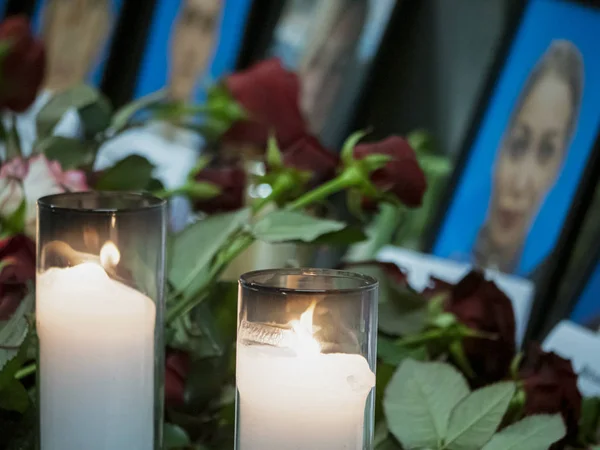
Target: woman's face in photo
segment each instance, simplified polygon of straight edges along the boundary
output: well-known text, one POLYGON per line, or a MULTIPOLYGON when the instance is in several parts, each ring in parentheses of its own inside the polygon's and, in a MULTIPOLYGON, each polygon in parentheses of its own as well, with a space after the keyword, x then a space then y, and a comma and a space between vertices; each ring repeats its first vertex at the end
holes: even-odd
POLYGON ((111 21, 111 14, 109 0, 50 0, 44 14, 44 39, 46 47, 48 64, 47 69, 46 88, 56 91, 63 90, 77 84, 84 82, 88 74, 93 67, 107 39, 111 21))
POLYGON ((176 23, 172 41, 170 86, 172 98, 182 101, 189 101, 193 93, 194 88, 198 79, 206 69, 217 39, 219 19, 222 4, 222 0, 184 0, 182 9, 176 23))
POLYGON ((361 8, 355 7, 341 11, 342 16, 337 20, 336 24, 301 73, 302 87, 301 105, 313 132, 320 133, 330 113, 335 99, 341 87, 343 78, 346 74, 347 64, 352 55, 357 40, 362 30, 357 29, 363 18, 358 17, 361 8))
POLYGON ((557 178, 565 154, 572 113, 572 94, 566 82, 551 72, 540 77, 525 99, 520 110, 504 138, 499 157, 496 163, 489 226, 490 237, 497 246, 508 247, 519 244, 526 235, 541 203, 557 178))

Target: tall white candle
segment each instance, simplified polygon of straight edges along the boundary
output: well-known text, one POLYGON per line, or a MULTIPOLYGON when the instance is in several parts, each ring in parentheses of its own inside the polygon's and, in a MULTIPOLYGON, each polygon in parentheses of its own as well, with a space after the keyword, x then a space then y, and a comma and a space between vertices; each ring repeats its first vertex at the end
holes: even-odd
POLYGON ((364 357, 356 354, 322 354, 318 344, 306 329, 294 323, 295 341, 290 348, 259 345, 237 345, 237 385, 240 396, 238 450, 362 450, 365 407, 368 396, 375 384, 375 376, 364 357))
POLYGON ((103 268, 95 263, 85 263, 69 268, 52 268, 37 277, 36 321, 40 344, 40 431, 41 450, 104 450, 108 449, 153 450, 154 440, 154 334, 156 308, 152 300, 136 290, 109 278, 103 268))

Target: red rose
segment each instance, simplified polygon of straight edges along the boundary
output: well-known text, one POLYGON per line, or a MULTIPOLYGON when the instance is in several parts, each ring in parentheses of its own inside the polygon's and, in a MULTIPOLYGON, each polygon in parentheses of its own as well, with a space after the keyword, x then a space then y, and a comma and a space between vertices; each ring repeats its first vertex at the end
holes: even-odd
POLYGON ((425 175, 418 162, 414 151, 405 139, 397 136, 392 136, 384 140, 374 143, 357 145, 354 150, 354 157, 359 160, 373 154, 389 155, 392 159, 385 164, 385 166, 371 173, 371 181, 380 191, 393 193, 402 203, 410 207, 420 207, 427 186, 425 175))
POLYGON ((0 24, 0 43, 10 45, 1 61, 0 78, 0 108, 6 108, 16 112, 25 112, 34 101, 45 75, 45 52, 42 42, 32 35, 28 20, 25 16, 16 16, 8 19, 0 24))
POLYGON ((285 70, 278 59, 271 59, 258 63, 247 70, 233 74, 225 79, 225 85, 233 97, 246 111, 248 118, 233 125, 223 137, 227 141, 252 144, 259 147, 264 148, 270 133, 274 132, 280 146, 284 149, 306 134, 307 127, 299 106, 300 83, 296 74, 285 70))
POLYGON ((432 298, 439 294, 445 293, 449 293, 453 290, 454 285, 441 279, 434 276, 430 276, 428 285, 425 288, 421 294, 427 298, 432 298))
POLYGON ((22 300, 26 293, 26 282, 35 278, 35 260, 36 254, 34 242, 24 235, 17 235, 0 241, 0 320, 8 320, 12 315, 22 300))
POLYGON ((198 200, 194 202, 194 209, 210 214, 231 211, 241 208, 244 204, 246 188, 246 172, 240 167, 211 167, 201 170, 195 177, 196 181, 212 183, 221 189, 221 193, 215 197, 205 200, 198 200))
POLYGON ((446 305, 446 310, 454 314, 459 321, 471 329, 492 335, 493 339, 480 338, 474 337, 464 339, 464 347, 466 355, 479 380, 485 384, 497 381, 505 377, 508 372, 516 350, 515 337, 515 319, 512 304, 509 298, 498 288, 494 282, 486 280, 482 272, 472 271, 461 280, 452 290, 446 305))
POLYGON ((339 159, 337 155, 329 151, 323 147, 317 138, 307 135, 296 141, 289 147, 283 151, 283 162, 286 167, 294 168, 298 170, 312 173, 311 185, 315 186, 331 179, 335 176, 339 163, 339 159))
POLYGON ((525 405, 525 415, 561 413, 568 432, 565 439, 555 444, 551 449, 562 449, 567 442, 571 442, 577 437, 579 420, 581 415, 582 397, 577 386, 577 376, 573 370, 571 362, 553 353, 544 352, 538 345, 532 344, 528 350, 522 363, 519 375, 522 379, 526 396, 525 405))
POLYGON ((189 355, 185 352, 174 350, 168 350, 166 358, 165 385, 165 403, 167 407, 176 407, 184 404, 185 398, 185 387, 190 368, 190 364, 189 355))

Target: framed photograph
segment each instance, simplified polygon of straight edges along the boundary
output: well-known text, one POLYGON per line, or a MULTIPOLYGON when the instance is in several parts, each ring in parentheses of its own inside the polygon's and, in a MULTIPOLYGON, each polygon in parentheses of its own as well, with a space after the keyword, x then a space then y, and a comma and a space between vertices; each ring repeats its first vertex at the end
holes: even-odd
POLYGON ((52 91, 58 91, 85 82, 99 87, 103 75, 114 30, 119 18, 124 0, 37 0, 32 19, 32 26, 45 41, 47 56, 47 74, 44 88, 52 91))
POLYGON ((587 164, 594 152, 598 150, 598 135, 600 127, 600 48, 593 37, 600 26, 600 9, 580 2, 561 0, 530 0, 525 7, 501 69, 495 74, 493 87, 459 164, 449 196, 442 210, 431 250, 435 255, 527 277, 543 265, 555 247, 582 181, 587 164))
POLYGON ((253 0, 158 0, 156 6, 146 47, 138 75, 134 97, 139 97, 166 87, 173 99, 191 102, 202 101, 204 88, 208 82, 234 70, 244 35, 246 21, 253 0))
POLYGON ((397 2, 393 0, 330 0, 326 2, 315 0, 286 0, 275 26, 266 56, 278 56, 288 68, 299 73, 302 83, 301 104, 313 133, 319 136, 326 144, 337 145, 347 132, 367 77, 397 2))

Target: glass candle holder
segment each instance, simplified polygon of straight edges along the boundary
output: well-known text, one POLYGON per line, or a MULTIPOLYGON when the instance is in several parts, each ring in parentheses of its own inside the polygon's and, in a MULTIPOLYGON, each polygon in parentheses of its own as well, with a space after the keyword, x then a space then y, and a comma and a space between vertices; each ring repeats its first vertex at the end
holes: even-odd
POLYGON ((292 448, 296 450, 366 450, 372 448, 374 416, 378 283, 371 277, 343 271, 308 269, 282 269, 250 272, 242 275, 239 284, 237 359, 236 450, 264 450, 292 448))
POLYGON ((166 212, 165 202, 149 195, 123 193, 85 192, 54 195, 38 200, 36 304, 36 326, 39 339, 38 373, 39 427, 39 449, 44 450, 104 450, 108 449, 157 450, 162 446, 164 355, 163 333, 165 264, 166 212))

